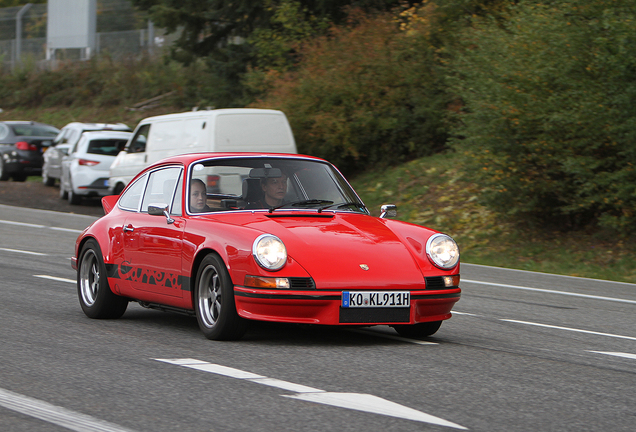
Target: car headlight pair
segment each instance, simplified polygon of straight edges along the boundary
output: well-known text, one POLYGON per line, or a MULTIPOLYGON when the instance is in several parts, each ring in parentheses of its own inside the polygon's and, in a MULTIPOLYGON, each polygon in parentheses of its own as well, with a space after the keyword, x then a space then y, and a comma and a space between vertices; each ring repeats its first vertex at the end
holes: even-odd
POLYGON ((282 268, 285 264, 287 260, 287 252, 284 243, 276 236, 269 234, 262 234, 253 242, 252 252, 255 259, 259 265, 267 270, 276 271, 282 268))
POLYGON ((439 268, 447 270, 456 266, 459 261, 459 257, 460 255, 458 246, 452 238, 444 234, 435 234, 429 238, 426 244, 426 253, 432 263, 439 268))

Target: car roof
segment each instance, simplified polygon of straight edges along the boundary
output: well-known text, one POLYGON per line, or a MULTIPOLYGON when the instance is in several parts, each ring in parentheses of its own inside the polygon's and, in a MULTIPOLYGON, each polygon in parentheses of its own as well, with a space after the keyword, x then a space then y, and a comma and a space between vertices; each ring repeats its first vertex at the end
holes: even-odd
POLYGON ((126 124, 122 123, 106 123, 84 122, 71 122, 64 126, 64 128, 72 128, 93 129, 97 130, 107 128, 125 128, 130 129, 126 124))
POLYGON ((286 153, 269 153, 247 152, 207 152, 203 153, 195 153, 185 154, 169 157, 162 160, 153 165, 161 164, 178 163, 188 165, 200 160, 232 158, 272 158, 295 159, 311 160, 323 162, 328 162, 323 159, 316 157, 307 155, 286 153))
POLYGON ((110 139, 108 138, 117 139, 127 139, 132 136, 132 132, 122 131, 115 131, 109 130, 101 131, 89 131, 83 132, 82 136, 86 136, 85 137, 90 140, 97 139, 110 139))
POLYGON ((9 120, 5 121, 0 121, 0 123, 3 123, 9 125, 39 125, 48 126, 57 129, 55 126, 48 124, 40 122, 32 121, 24 121, 12 120, 9 120))

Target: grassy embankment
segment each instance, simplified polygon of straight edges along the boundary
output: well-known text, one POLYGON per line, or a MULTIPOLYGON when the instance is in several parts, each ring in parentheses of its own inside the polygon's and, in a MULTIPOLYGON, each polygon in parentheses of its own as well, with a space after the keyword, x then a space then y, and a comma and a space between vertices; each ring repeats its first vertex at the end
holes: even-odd
MULTIPOLYGON (((478 203, 479 190, 461 177, 462 155, 446 154, 416 160, 387 170, 372 170, 349 180, 373 213, 377 215, 381 204, 392 203, 398 206, 398 219, 430 227, 452 235, 460 245, 463 262, 618 281, 636 283, 636 243, 630 238, 617 238, 609 233, 584 231, 564 233, 531 227, 527 224, 502 221, 478 203)), ((107 110, 77 108, 61 110, 16 110, 0 113, 0 120, 19 119, 39 120, 60 127, 71 121, 87 121, 124 122, 133 128, 139 120, 148 116, 175 111, 162 106, 152 111, 133 111, 122 108, 112 108, 107 110)))

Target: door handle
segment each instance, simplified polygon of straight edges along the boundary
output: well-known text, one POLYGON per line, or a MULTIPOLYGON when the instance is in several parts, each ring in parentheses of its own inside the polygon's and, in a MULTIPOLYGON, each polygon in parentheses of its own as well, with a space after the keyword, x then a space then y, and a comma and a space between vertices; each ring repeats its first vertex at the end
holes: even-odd
POLYGON ((134 227, 130 224, 128 225, 123 227, 124 232, 132 232, 134 231, 134 227))

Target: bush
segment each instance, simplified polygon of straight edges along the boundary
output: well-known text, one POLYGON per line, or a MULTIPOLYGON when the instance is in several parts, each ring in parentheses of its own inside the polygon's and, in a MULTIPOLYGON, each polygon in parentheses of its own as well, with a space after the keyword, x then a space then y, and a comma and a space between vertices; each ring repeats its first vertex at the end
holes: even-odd
POLYGON ((319 37, 299 48, 301 59, 297 70, 292 72, 264 71, 253 72, 251 78, 258 76, 259 85, 268 87, 267 97, 254 105, 277 108, 286 112, 294 130, 300 152, 327 158, 346 171, 352 171, 375 164, 386 165, 434 153, 443 148, 447 137, 444 122, 447 95, 444 90, 434 49, 428 41, 426 31, 402 32, 390 14, 374 16, 353 14, 351 24, 346 27, 334 27, 329 37, 319 37))
POLYGON ((633 102, 636 91, 636 61, 631 53, 636 39, 636 4, 627 0, 563 0, 542 4, 521 0, 504 24, 491 19, 479 20, 464 40, 463 51, 456 54, 453 64, 455 89, 466 105, 459 118, 460 126, 454 131, 453 146, 471 156, 470 177, 483 188, 485 203, 502 213, 524 217, 565 228, 579 228, 590 223, 617 229, 627 229, 636 223, 636 145, 636 106, 633 102))

